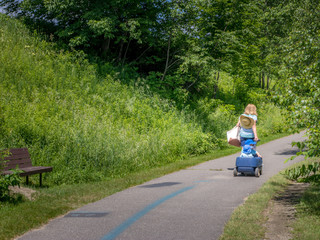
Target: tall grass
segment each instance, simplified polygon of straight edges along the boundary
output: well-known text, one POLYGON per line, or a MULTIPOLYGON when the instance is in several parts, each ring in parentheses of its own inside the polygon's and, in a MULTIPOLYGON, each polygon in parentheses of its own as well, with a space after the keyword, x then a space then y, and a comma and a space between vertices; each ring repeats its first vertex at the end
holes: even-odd
POLYGON ((18 22, 0 14, 0 131, 0 148, 29 147, 34 165, 48 165, 53 166, 54 172, 46 175, 46 183, 55 184, 88 182, 121 175, 141 169, 162 165, 174 161, 187 155, 208 151, 216 146, 213 135, 203 132, 198 124, 168 102, 156 96, 148 96, 141 91, 122 84, 114 76, 108 75, 102 78, 97 75, 95 66, 91 64, 79 53, 58 51, 51 45, 35 35, 30 35, 24 26, 18 22))
MULTIPOLYGON (((236 106, 217 99, 204 99, 199 102, 197 116, 179 110, 170 102, 152 94, 122 83, 115 68, 110 65, 97 66, 89 63, 82 52, 69 52, 60 50, 53 45, 43 40, 36 34, 30 34, 22 24, 0 13, 0 148, 29 147, 34 165, 49 165, 54 167, 53 173, 45 174, 45 182, 51 184, 77 183, 100 180, 105 178, 119 176, 136 171, 166 164, 193 154, 201 154, 226 144, 225 138, 226 132, 236 124, 238 117, 236 106), (97 73, 102 68, 109 69, 103 78, 97 73)), ((261 93, 250 94, 257 102, 259 115, 258 132, 260 137, 281 133, 285 127, 285 120, 279 109, 272 104, 260 104, 266 97, 261 93)), ((232 91, 227 83, 224 90, 222 85, 218 88, 222 92, 232 91)), ((232 81, 228 77, 224 77, 225 81, 232 81)))

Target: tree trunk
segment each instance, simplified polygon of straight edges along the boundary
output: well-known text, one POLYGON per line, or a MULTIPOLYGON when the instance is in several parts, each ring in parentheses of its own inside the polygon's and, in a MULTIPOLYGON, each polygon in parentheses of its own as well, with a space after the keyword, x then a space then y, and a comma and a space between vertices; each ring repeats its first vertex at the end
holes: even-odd
POLYGON ((118 58, 118 62, 122 61, 121 60, 122 53, 123 49, 124 42, 125 41, 121 40, 119 53, 118 58))
POLYGON ((144 50, 135 60, 128 65, 134 64, 133 63, 133 62, 137 62, 145 53, 146 52, 152 47, 150 46, 144 50))
POLYGON ((216 99, 218 91, 218 89, 219 77, 220 77, 219 70, 216 74, 216 82, 214 88, 214 98, 216 99))
POLYGON ((260 71, 259 76, 259 85, 261 88, 262 84, 262 73, 260 71))
POLYGON ((104 37, 104 40, 102 44, 102 56, 105 56, 103 57, 107 56, 107 53, 110 47, 110 43, 111 39, 110 38, 106 39, 104 37))
POLYGON ((265 76, 264 72, 262 72, 261 81, 261 88, 264 89, 265 87, 265 76))
POLYGON ((123 66, 125 61, 129 46, 130 46, 131 39, 129 39, 125 52, 122 63, 122 68, 123 66))
POLYGON ((171 32, 168 40, 167 55, 166 59, 166 63, 163 75, 161 81, 162 81, 164 80, 168 69, 169 63, 170 54, 171 40, 171 32))
POLYGON ((270 79, 269 78, 269 74, 267 77, 267 90, 269 90, 269 86, 270 82, 269 84, 270 79))

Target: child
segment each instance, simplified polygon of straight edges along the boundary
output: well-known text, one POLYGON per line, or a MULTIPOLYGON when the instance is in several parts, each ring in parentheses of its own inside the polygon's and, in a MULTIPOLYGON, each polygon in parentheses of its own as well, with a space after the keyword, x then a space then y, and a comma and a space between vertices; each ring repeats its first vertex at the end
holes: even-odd
POLYGON ((242 149, 240 157, 258 157, 262 158, 262 157, 258 151, 256 151, 256 142, 251 139, 247 139, 249 140, 246 140, 242 149))
POLYGON ((244 114, 242 114, 239 118, 239 120, 236 126, 240 127, 240 139, 241 145, 243 148, 245 140, 251 139, 255 141, 259 141, 256 128, 257 116, 256 106, 252 104, 248 104, 245 109, 244 114))

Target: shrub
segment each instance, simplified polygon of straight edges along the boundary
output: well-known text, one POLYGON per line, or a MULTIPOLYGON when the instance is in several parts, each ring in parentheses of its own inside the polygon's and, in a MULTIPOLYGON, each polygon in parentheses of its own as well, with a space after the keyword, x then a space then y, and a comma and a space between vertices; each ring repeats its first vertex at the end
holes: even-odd
MULTIPOLYGON (((9 187, 12 186, 20 186, 21 179, 19 175, 22 172, 18 170, 12 170, 13 173, 9 175, 4 175, 0 174, 0 201, 5 201, 9 199, 10 199, 10 194, 9 187)), ((3 159, 10 154, 9 153, 9 152, 5 150, 1 150, 3 151, 0 151, 0 173, 2 172, 6 163, 7 162, 3 159)))
POLYGON ((285 112, 285 110, 280 108, 275 105, 271 103, 263 103, 265 104, 260 104, 258 107, 258 114, 259 112, 258 121, 258 126, 257 124, 258 132, 258 136, 261 137, 268 136, 268 135, 281 133, 287 131, 289 125, 286 119, 285 112))

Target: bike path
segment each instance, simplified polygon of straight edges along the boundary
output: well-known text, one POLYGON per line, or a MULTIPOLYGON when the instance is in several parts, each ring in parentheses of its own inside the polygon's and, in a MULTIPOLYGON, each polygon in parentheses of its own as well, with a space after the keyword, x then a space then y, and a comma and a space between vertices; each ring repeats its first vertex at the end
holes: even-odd
POLYGON ((235 160, 239 153, 213 160, 173 173, 161 177, 117 193, 68 213, 62 217, 54 219, 40 229, 33 230, 16 239, 23 240, 70 240, 74 239, 81 240, 154 240, 216 240, 222 234, 224 226, 230 217, 234 209, 244 202, 247 197, 258 190, 264 182, 281 170, 296 162, 303 160, 302 156, 298 157, 293 161, 283 162, 288 158, 298 151, 290 145, 292 141, 298 141, 303 139, 303 133, 285 137, 262 145, 258 145, 257 150, 263 155, 263 173, 258 179, 254 176, 241 176, 233 177, 233 168, 235 164, 235 160))

